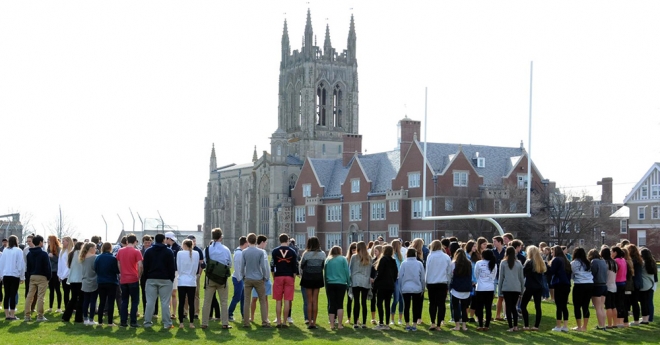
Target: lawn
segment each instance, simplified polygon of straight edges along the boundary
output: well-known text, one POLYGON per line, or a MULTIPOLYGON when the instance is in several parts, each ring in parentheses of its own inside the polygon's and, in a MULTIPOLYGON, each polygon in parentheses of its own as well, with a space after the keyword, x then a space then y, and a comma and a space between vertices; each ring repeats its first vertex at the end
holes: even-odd
MULTIPOLYGON (((495 322, 488 333, 475 332, 475 324, 469 324, 467 332, 452 332, 447 325, 440 331, 431 332, 427 330, 429 321, 427 300, 424 304, 424 323, 417 332, 406 332, 402 326, 396 325, 390 331, 380 331, 347 327, 342 330, 330 331, 324 311, 327 305, 323 289, 319 301, 319 329, 309 331, 305 326, 302 311, 302 300, 299 290, 295 296, 293 315, 296 324, 287 329, 263 329, 255 324, 250 329, 242 328, 239 311, 236 322, 231 323, 234 328, 230 330, 221 330, 219 322, 212 322, 207 330, 202 330, 197 323, 197 329, 179 329, 163 330, 160 323, 149 329, 137 329, 114 327, 87 326, 60 322, 60 315, 53 312, 44 315, 50 320, 44 323, 16 321, 0 321, 0 334, 5 344, 113 344, 126 341, 136 344, 159 342, 170 344, 207 343, 227 342, 245 344, 256 342, 264 342, 286 344, 296 343, 303 344, 328 344, 342 342, 369 344, 395 343, 400 344, 444 343, 469 344, 547 344, 553 342, 559 343, 620 344, 658 344, 658 320, 650 325, 617 330, 559 333, 549 331, 554 325, 554 304, 543 302, 543 318, 540 332, 524 332, 508 333, 506 322, 495 322)), ((269 319, 274 320, 275 301, 269 300, 269 319)), ((18 318, 22 318, 24 305, 22 284, 18 318)), ((660 293, 655 293, 655 305, 660 307, 660 293)), ((592 309, 591 328, 596 326, 595 313, 592 309)), ((119 323, 118 311, 115 311, 115 323, 119 323)), ((573 318, 572 305, 569 305, 570 317, 573 318)), ((575 321, 571 320, 568 327, 575 327, 575 321)), ((529 304, 529 310, 533 313, 533 304, 529 304)), ((259 309, 255 314, 259 319, 259 309)))

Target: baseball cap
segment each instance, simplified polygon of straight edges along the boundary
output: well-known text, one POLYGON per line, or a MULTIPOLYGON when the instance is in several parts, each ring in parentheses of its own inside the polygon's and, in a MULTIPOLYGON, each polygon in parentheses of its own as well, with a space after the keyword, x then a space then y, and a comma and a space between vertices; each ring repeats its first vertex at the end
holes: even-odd
POLYGON ((165 238, 168 238, 176 242, 177 240, 175 234, 172 232, 166 232, 165 234, 165 238))

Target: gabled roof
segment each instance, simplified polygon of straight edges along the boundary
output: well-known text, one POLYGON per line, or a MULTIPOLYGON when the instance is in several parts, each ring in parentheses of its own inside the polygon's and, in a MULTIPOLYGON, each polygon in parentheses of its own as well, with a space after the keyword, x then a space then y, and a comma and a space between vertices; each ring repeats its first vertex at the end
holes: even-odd
POLYGON ((304 162, 299 158, 291 155, 288 155, 286 158, 286 164, 289 165, 297 165, 302 166, 304 162))
POLYGON ((660 162, 655 162, 651 167, 632 189, 630 193, 629 192, 626 196, 624 200, 624 204, 628 203, 634 197, 636 193, 640 188, 647 180, 652 173, 656 170, 660 171, 660 162))
MULTIPOLYGON (((502 147, 479 145, 451 144, 442 143, 428 143, 427 148, 428 152, 427 157, 428 166, 437 174, 443 174, 447 168, 459 152, 462 151, 479 175, 484 177, 484 185, 498 185, 502 183, 502 178, 508 175, 513 167, 512 158, 524 155, 524 150, 519 147, 502 147), (475 160, 477 151, 480 157, 485 158, 485 168, 478 168, 475 160)), ((425 152, 423 142, 416 142, 421 152, 425 152)), ((517 162, 519 158, 513 160, 517 162)))
POLYGON ((345 179, 348 173, 348 168, 343 167, 342 159, 315 159, 309 158, 308 161, 315 174, 320 185, 325 188, 324 193, 324 197, 336 196, 341 195, 341 184, 345 179))

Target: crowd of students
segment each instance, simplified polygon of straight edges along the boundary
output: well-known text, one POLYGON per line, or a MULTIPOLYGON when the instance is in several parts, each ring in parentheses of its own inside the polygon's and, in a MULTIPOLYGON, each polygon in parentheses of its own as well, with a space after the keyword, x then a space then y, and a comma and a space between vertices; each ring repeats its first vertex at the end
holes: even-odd
POLYGON ((143 327, 153 327, 160 303, 160 318, 164 328, 173 328, 176 320, 180 326, 194 328, 201 312, 200 328, 207 329, 210 321, 219 319, 222 329, 230 329, 237 306, 241 312, 243 327, 251 327, 259 301, 261 327, 273 326, 268 318, 269 296, 275 300, 275 327, 288 328, 294 321, 291 316, 296 277, 300 277, 303 315, 308 329, 318 329, 319 294, 325 288, 329 329, 343 329, 346 323, 356 329, 368 328, 369 315, 374 329, 387 330, 397 322, 407 331, 416 331, 423 321, 425 294, 428 299, 429 330, 434 331, 453 323, 452 331, 466 331, 468 323, 477 323, 476 331, 489 331, 492 323, 506 320, 509 332, 521 330, 537 331, 541 328, 542 300, 552 300, 556 306, 554 331, 568 332, 568 300, 572 287, 572 302, 577 331, 588 331, 591 304, 595 309, 598 330, 647 324, 653 321, 653 294, 657 285, 657 265, 650 250, 627 242, 595 249, 575 248, 571 256, 565 247, 544 244, 526 246, 510 234, 493 237, 491 244, 483 237, 463 243, 454 237, 433 241, 427 245, 419 237, 410 242, 400 240, 351 243, 345 254, 340 246, 331 247, 326 256, 317 237, 309 237, 303 250, 286 233, 279 236, 279 245, 267 254, 268 237, 252 234, 241 238, 233 254, 222 242, 222 229, 212 229, 212 241, 203 251, 198 247, 194 236, 189 236, 179 245, 174 233, 143 236, 141 247, 135 235, 125 236, 118 251, 107 241, 77 242, 68 237, 49 236, 46 242, 42 236, 29 236, 25 250, 20 249, 16 236, 11 236, 0 256, 0 274, 4 288, 3 307, 6 321, 16 320, 19 284, 25 283, 25 321, 32 322, 32 313, 36 310, 36 322, 46 321, 44 307, 46 291, 50 289, 49 312, 56 305, 63 321, 76 323, 114 326, 114 304, 118 307, 120 327, 137 327, 139 297, 141 292, 143 327), (534 323, 530 325, 528 305, 533 299, 535 315, 534 323), (204 303, 200 311, 199 296, 203 290, 204 303), (231 280, 234 294, 230 299, 228 286, 231 280), (205 281, 200 282, 202 270, 206 270, 205 281), (450 317, 447 322, 447 297, 450 317))

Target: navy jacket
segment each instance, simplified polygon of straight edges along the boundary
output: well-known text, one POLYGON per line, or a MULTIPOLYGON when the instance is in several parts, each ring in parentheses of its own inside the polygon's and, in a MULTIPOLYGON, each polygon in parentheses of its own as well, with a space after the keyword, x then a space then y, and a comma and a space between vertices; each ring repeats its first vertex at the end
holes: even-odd
POLYGON ((458 292, 470 292, 472 289, 472 273, 470 270, 470 274, 469 274, 462 276, 458 276, 454 275, 451 281, 450 288, 453 289, 458 292))
POLYGON ((104 253, 97 256, 95 260, 94 267, 95 271, 97 275, 97 284, 112 284, 119 285, 118 275, 120 273, 117 259, 110 253, 104 253))
POLYGON ((50 261, 48 253, 44 252, 41 247, 34 247, 29 249, 27 256, 27 263, 26 272, 31 276, 38 275, 45 276, 49 280, 50 280, 52 272, 50 261))
POLYGON ((173 253, 164 243, 155 243, 148 249, 145 252, 143 260, 143 268, 146 279, 167 279, 173 282, 175 275, 175 263, 173 253))

